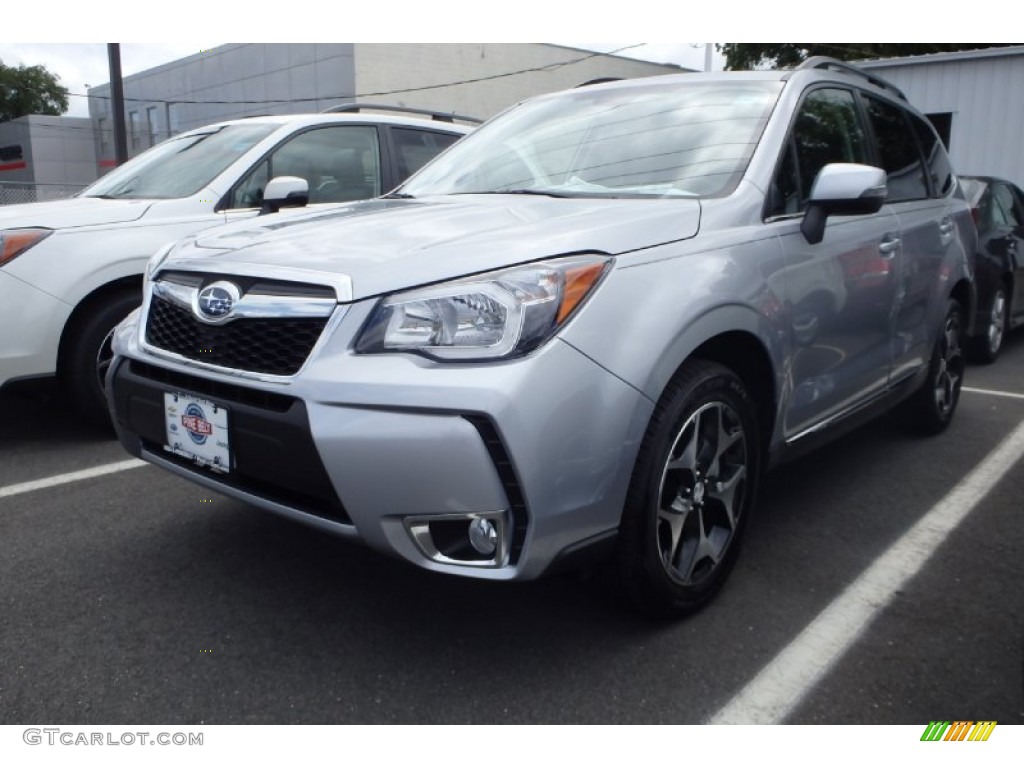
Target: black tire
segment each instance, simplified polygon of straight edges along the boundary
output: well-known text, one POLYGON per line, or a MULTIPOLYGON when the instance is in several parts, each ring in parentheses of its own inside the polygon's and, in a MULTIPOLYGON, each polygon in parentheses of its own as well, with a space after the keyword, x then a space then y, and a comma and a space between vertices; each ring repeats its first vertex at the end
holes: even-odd
POLYGON ((105 430, 113 430, 103 388, 103 380, 112 358, 111 339, 113 330, 141 301, 140 290, 125 288, 107 294, 84 310, 81 315, 73 319, 73 324, 62 343, 58 372, 60 382, 72 404, 86 420, 105 430))
POLYGON ((927 378, 920 388, 904 405, 905 414, 909 419, 911 427, 922 434, 933 435, 943 432, 951 422, 959 400, 965 365, 962 345, 963 337, 963 315, 959 302, 949 299, 943 325, 934 345, 927 378))
POLYGON ((990 364, 996 361, 1002 348, 1004 338, 1008 328, 1008 318, 1009 296, 1005 285, 1001 283, 994 293, 987 318, 986 324, 981 335, 972 338, 969 347, 970 357, 972 361, 984 364, 990 364))
POLYGON ((755 406, 741 381, 731 370, 713 362, 692 359, 683 365, 664 392, 652 416, 635 464, 622 519, 613 575, 619 588, 636 608, 649 615, 672 618, 691 613, 706 604, 720 590, 736 560, 742 538, 754 502, 761 466, 761 442, 755 406))

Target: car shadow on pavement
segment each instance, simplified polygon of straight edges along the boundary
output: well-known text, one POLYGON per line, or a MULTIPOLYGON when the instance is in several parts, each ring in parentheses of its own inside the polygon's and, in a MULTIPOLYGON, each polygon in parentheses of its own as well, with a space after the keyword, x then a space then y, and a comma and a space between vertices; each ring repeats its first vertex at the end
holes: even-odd
POLYGON ((114 438, 113 433, 99 429, 82 418, 66 401, 56 379, 45 378, 11 383, 0 391, 0 447, 6 448, 14 445, 45 440, 84 443, 99 441, 109 442, 114 438))

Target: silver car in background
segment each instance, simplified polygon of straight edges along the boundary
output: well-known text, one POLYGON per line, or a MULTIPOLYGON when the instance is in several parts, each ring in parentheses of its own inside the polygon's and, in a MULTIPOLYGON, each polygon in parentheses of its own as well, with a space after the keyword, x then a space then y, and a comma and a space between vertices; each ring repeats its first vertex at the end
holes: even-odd
POLYGON ((273 222, 270 217, 204 233, 156 253, 147 270, 144 306, 117 330, 106 388, 121 441, 131 453, 214 490, 322 529, 353 537, 430 570, 494 580, 531 579, 597 555, 610 558, 616 582, 638 607, 655 614, 678 615, 699 608, 719 590, 735 561, 763 471, 898 404, 921 431, 940 433, 954 416, 963 374, 961 341, 970 312, 974 226, 938 136, 893 86, 833 60, 813 60, 795 71, 670 76, 589 86, 529 100, 492 120, 385 198, 273 222))

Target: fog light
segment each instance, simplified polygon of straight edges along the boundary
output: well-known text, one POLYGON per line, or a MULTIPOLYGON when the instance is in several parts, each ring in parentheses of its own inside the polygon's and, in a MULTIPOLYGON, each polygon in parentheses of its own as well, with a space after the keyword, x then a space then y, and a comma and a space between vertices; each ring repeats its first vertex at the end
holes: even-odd
POLYGON ((498 535, 495 526, 490 520, 482 518, 476 518, 469 523, 469 539, 471 544, 476 551, 482 555, 487 556, 493 555, 496 550, 498 535))
POLYGON ((406 530, 424 556, 437 563, 478 568, 500 568, 508 565, 510 543, 506 512, 481 512, 477 513, 456 513, 437 515, 418 515, 405 518, 404 524, 406 530))

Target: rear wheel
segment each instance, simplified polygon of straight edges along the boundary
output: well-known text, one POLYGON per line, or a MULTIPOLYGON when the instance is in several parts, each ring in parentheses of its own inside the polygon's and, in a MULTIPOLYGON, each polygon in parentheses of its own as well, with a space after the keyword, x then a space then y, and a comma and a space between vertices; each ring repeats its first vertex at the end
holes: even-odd
POLYGON ((104 429, 112 429, 104 391, 104 380, 113 358, 111 343, 114 329, 140 302, 139 290, 134 288, 124 288, 108 294, 78 316, 63 343, 59 371, 61 383, 73 405, 87 420, 104 429))
POLYGON ((926 434, 938 434, 946 429, 951 421, 959 400, 965 366, 962 345, 962 313, 959 303, 951 299, 948 303, 947 310, 942 330, 935 343, 926 381, 904 406, 914 428, 926 434))
POLYGON ((653 415, 639 453, 622 520, 616 566, 617 582, 633 604, 644 612, 660 616, 679 616, 693 611, 707 603, 721 588, 737 557, 741 538, 753 505, 760 467, 760 440, 755 408, 741 380, 728 368, 706 361, 695 360, 685 363, 663 394, 653 415))

